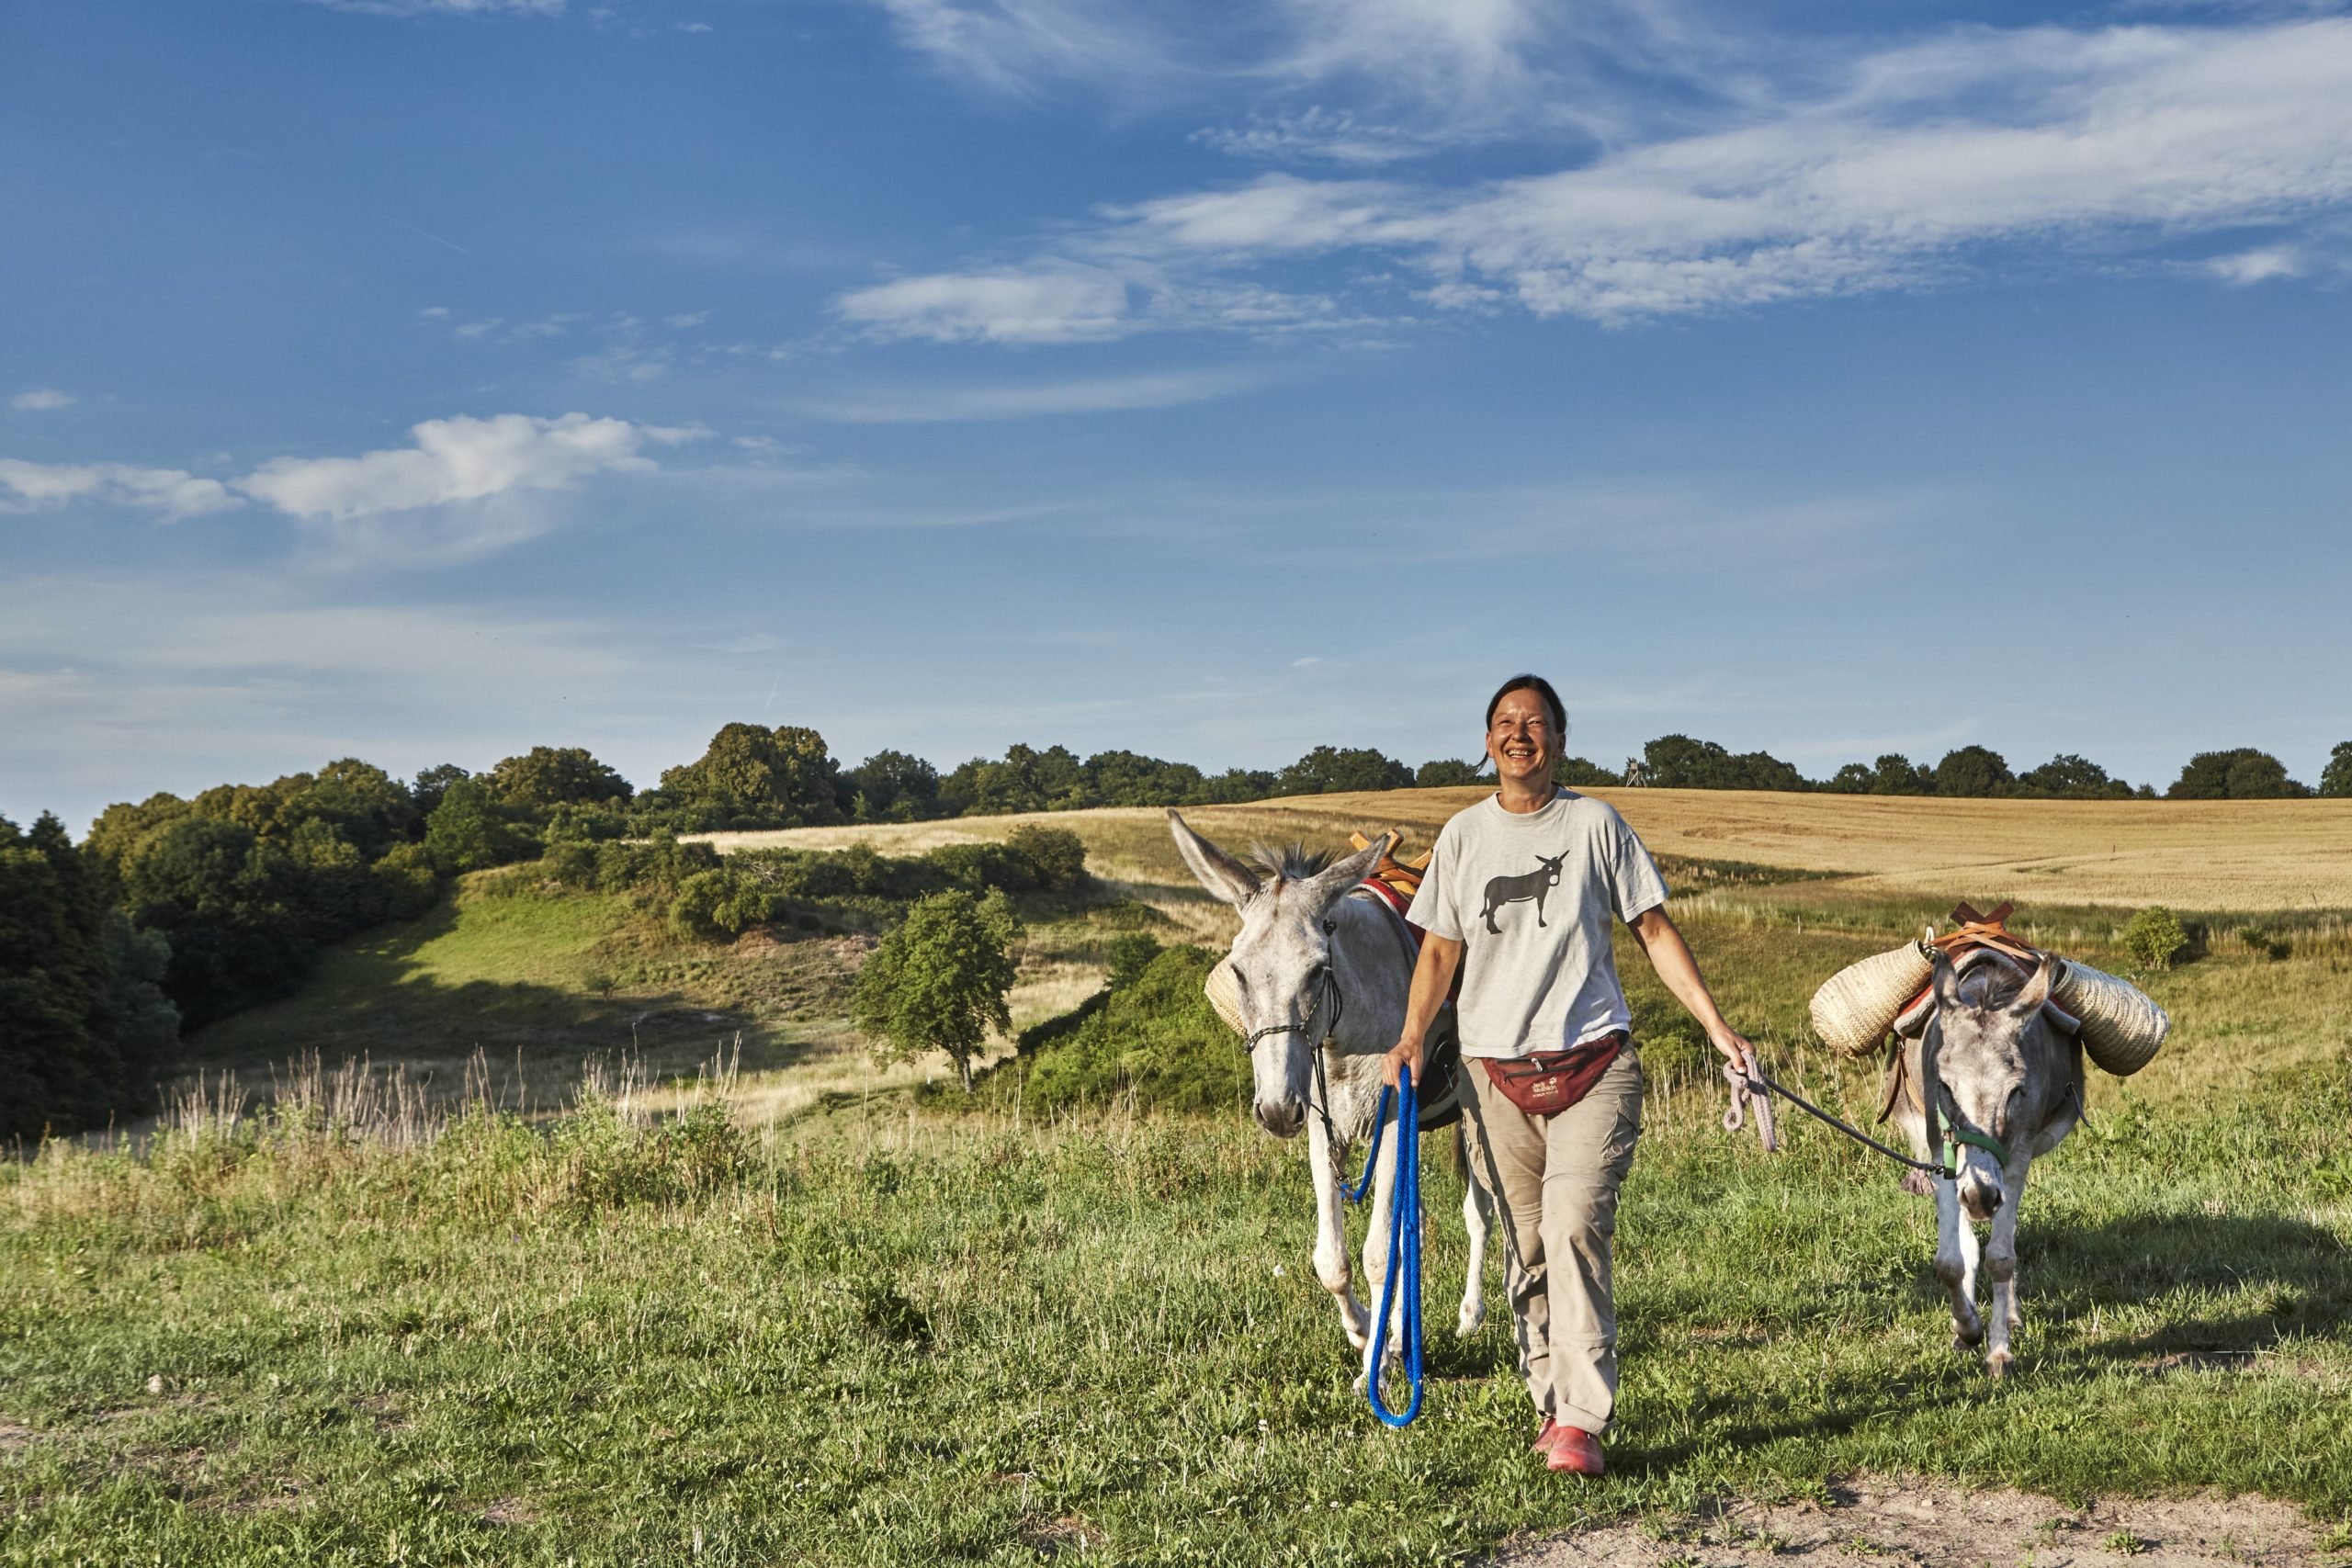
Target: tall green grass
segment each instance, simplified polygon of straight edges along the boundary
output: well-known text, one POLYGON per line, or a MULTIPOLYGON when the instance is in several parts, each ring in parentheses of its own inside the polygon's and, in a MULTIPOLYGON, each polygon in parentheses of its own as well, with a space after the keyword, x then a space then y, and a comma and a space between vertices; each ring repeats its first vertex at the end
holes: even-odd
MULTIPOLYGON (((54 1147, 0 1180, 0 1562, 1021 1562, 1078 1550, 1120 1562, 1411 1562, 1461 1556, 1511 1532, 1743 1490, 1786 1495, 1862 1466, 2076 1495, 2209 1486, 2265 1491, 2334 1517, 2352 1508, 2352 1291, 2339 1074, 2318 1095, 2269 1091, 2212 1111, 2123 1103, 2040 1174, 2024 1224, 2023 1376, 1998 1387, 1954 1350, 1928 1266, 1933 1221, 1880 1165, 1806 1129, 1774 1160, 1712 1127, 1712 1103, 1656 1114, 1627 1191, 1619 1249, 1626 1387, 1607 1481, 1565 1485, 1534 1465, 1506 1325, 1431 1343, 1428 1414, 1402 1435, 1377 1427, 1356 1393, 1334 1313, 1306 1265, 1310 1201, 1298 1154, 1223 1118, 838 1115, 795 1144, 760 1151, 712 1108, 652 1122, 608 1092, 544 1129, 477 1108, 401 1141, 300 1105, 223 1128, 195 1117, 141 1158, 54 1147)), ((1461 1280, 1453 1177, 1431 1150, 1429 1291, 1440 1310, 1461 1280)))

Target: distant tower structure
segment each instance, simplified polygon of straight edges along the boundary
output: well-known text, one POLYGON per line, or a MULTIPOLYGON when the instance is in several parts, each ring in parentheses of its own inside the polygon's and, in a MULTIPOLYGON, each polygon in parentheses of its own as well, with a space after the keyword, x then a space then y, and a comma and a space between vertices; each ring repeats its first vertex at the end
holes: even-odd
POLYGON ((1642 759, 1629 756, 1625 763, 1623 773, 1624 785, 1636 787, 1646 786, 1650 782, 1650 771, 1642 759))

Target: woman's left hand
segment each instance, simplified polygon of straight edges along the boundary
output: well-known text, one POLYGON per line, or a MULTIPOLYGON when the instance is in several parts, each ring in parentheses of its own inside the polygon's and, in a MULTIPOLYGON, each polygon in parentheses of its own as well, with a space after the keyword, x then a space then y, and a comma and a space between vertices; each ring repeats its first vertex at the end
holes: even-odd
POLYGON ((1725 1059, 1730 1066, 1745 1076, 1752 1072, 1757 1059, 1753 1043, 1725 1025, 1710 1035, 1712 1044, 1725 1059))

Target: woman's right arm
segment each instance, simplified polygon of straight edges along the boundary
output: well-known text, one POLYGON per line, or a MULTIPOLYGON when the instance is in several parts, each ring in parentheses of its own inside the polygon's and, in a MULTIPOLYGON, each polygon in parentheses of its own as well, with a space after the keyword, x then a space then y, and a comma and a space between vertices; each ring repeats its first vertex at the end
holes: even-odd
POLYGON ((1397 1043, 1383 1058, 1383 1083, 1392 1088, 1397 1084, 1399 1066, 1410 1068, 1418 1084, 1422 1075, 1424 1041, 1449 995, 1464 953, 1464 942, 1430 933, 1424 936, 1410 986, 1406 1017, 1397 1043))

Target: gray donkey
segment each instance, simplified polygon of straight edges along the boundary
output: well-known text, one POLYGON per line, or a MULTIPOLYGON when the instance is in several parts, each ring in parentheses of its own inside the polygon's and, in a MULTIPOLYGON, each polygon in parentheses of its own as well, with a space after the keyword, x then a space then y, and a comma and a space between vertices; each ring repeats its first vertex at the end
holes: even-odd
MULTIPOLYGON (((1352 894, 1389 846, 1388 838, 1333 864, 1299 851, 1265 856, 1254 870, 1193 831, 1170 809, 1170 827, 1182 858, 1204 888, 1241 915, 1228 957, 1253 1063, 1253 1116, 1266 1132, 1283 1139, 1306 1130, 1318 1224, 1313 1258, 1317 1280, 1336 1298, 1349 1341, 1369 1359, 1372 1317, 1355 1296, 1346 1241, 1340 1162, 1371 1134, 1381 1097, 1381 1058, 1401 1032, 1415 956, 1400 919, 1373 894, 1352 894)), ((1384 1277, 1398 1138, 1382 1140, 1362 1262, 1365 1278, 1375 1293, 1384 1277)), ((1470 1180, 1462 1210, 1469 1238, 1468 1274, 1456 1324, 1459 1335, 1472 1334, 1483 1320, 1482 1270, 1491 1216, 1477 1183, 1470 1180)), ((1401 1334, 1391 1332, 1390 1356, 1401 1353, 1401 1334)))
POLYGON ((1984 1344, 1986 1371, 1998 1380, 2012 1371, 2011 1333, 2023 1325, 2016 1294, 2018 1212, 2032 1159, 2053 1149, 2069 1134, 2083 1113, 2084 1066, 2080 1043, 2044 1011, 2055 977, 2055 960, 2044 954, 2030 976, 1990 953, 1971 953, 1958 967, 1939 950, 1933 954, 1933 1012, 1916 1039, 1899 1040, 1890 1064, 1885 1099, 1921 1158, 1954 1168, 1957 1180, 1932 1179, 1939 1232, 1934 1269, 1951 1293, 1956 1348, 1984 1344), (1989 1330, 1974 1301, 1979 1253, 1974 1224, 1987 1224, 1991 1234, 1981 1260, 1993 1283, 1989 1330))

